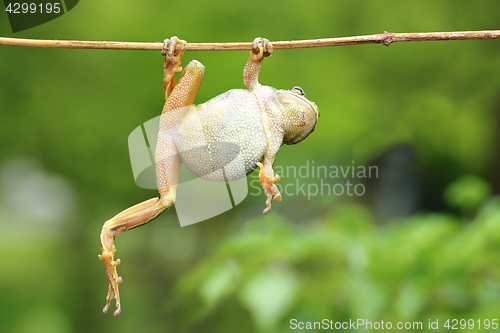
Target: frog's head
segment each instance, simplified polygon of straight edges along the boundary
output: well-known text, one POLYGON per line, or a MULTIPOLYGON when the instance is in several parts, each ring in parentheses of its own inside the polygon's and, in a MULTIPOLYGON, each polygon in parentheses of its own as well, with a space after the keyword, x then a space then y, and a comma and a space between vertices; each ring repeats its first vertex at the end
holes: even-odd
POLYGON ((284 113, 285 131, 284 142, 287 144, 295 144, 305 139, 309 134, 313 132, 319 116, 319 110, 316 104, 308 100, 305 96, 304 90, 301 88, 296 86, 289 90, 281 90, 277 92, 286 106, 284 113))

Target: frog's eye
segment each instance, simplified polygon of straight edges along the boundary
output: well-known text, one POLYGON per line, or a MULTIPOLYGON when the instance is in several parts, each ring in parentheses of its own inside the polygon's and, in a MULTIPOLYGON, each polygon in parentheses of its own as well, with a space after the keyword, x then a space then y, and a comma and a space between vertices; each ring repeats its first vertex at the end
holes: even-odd
POLYGON ((301 88, 297 86, 296 86, 292 88, 291 87, 290 91, 296 94, 303 96, 305 96, 305 93, 302 88, 301 88))

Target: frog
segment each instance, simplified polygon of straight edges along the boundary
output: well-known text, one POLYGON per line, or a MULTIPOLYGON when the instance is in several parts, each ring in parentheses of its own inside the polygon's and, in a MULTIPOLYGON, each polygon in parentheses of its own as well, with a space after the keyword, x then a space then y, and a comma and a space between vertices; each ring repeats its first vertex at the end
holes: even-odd
POLYGON ((148 200, 126 209, 104 223, 100 234, 101 254, 97 257, 104 262, 108 284, 108 292, 103 312, 107 313, 114 298, 116 306, 114 317, 120 316, 121 308, 119 286, 124 280, 117 274, 117 266, 121 263, 120 259, 115 259, 116 248, 114 242, 116 237, 123 232, 150 222, 173 205, 175 201, 181 162, 200 176, 211 174, 205 170, 213 168, 217 163, 217 158, 226 155, 223 147, 238 147, 242 159, 242 167, 226 167, 225 180, 241 177, 259 168, 259 179, 266 196, 264 215, 271 211, 271 201, 278 202, 282 200, 281 194, 275 183, 280 180, 280 176, 273 171, 273 164, 278 151, 283 144, 295 144, 305 139, 315 128, 319 115, 319 107, 305 97, 304 90, 297 86, 289 90, 279 90, 269 86, 264 86, 257 82, 263 60, 273 54, 273 44, 267 39, 259 37, 253 40, 250 55, 243 72, 243 79, 246 89, 233 89, 197 106, 192 104, 201 85, 206 69, 198 60, 192 60, 183 70, 180 64, 188 43, 175 36, 164 40, 161 52, 165 59, 164 63, 163 88, 165 96, 165 102, 160 119, 159 130, 155 153, 155 166, 157 185, 160 196, 148 200), (181 153, 207 143, 228 143, 220 149, 221 154, 214 154, 214 149, 205 149, 203 153, 185 154, 181 153), (178 82, 175 76, 177 72, 181 72, 178 82))

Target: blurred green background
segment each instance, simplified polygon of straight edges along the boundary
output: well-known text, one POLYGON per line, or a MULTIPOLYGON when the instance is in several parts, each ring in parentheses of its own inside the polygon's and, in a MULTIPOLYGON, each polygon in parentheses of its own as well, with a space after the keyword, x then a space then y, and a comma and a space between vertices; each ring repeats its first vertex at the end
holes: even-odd
MULTIPOLYGON (((251 195, 235 209, 201 223, 181 229, 173 208, 148 225, 123 234, 116 240, 119 273, 125 281, 120 287, 123 310, 120 318, 102 314, 107 287, 102 261, 98 261, 100 230, 103 222, 125 208, 155 196, 157 192, 135 186, 128 153, 127 137, 134 128, 159 114, 164 102, 162 90, 162 57, 158 51, 134 51, 47 49, 0 46, 0 332, 289 332, 291 319, 311 323, 325 318, 341 322, 362 318, 373 322, 422 322, 425 331, 429 321, 439 320, 440 330, 447 319, 500 319, 500 201, 499 152, 500 102, 500 40, 396 43, 387 48, 377 44, 312 49, 278 50, 264 63, 259 82, 280 89, 300 85, 322 111, 315 132, 299 145, 282 147, 274 166, 378 166, 378 177, 366 179, 308 177, 299 180, 306 188, 326 182, 364 184, 365 195, 285 195, 268 216, 262 216, 265 195, 251 195)), ((190 42, 249 42, 259 35, 272 40, 294 40, 396 32, 421 32, 500 29, 500 2, 491 0, 463 1, 454 0, 407 2, 392 0, 355 2, 351 1, 173 1, 128 2, 116 1, 81 1, 72 11, 52 22, 12 35, 5 13, 0 13, 0 36, 24 38, 155 42, 176 35, 190 42)), ((195 102, 201 103, 232 88, 243 88, 242 71, 249 53, 245 51, 185 53, 183 64, 194 58, 206 65, 206 75, 195 102)), ((296 179, 284 177, 280 184, 296 184, 296 179)))

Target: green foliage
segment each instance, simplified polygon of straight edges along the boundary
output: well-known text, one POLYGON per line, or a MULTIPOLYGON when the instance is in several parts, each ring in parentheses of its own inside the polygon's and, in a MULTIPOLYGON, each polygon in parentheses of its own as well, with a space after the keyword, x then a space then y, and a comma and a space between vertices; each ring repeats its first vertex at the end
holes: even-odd
POLYGON ((474 176, 464 176, 449 185, 444 194, 447 202, 450 206, 460 209, 463 214, 469 214, 476 209, 491 195, 492 190, 490 185, 482 179, 474 176))
POLYGON ((229 319, 228 307, 240 307, 248 311, 256 332, 285 332, 291 318, 304 322, 320 321, 325 318, 340 322, 361 318, 371 321, 413 322, 420 321, 427 328, 428 319, 444 322, 448 318, 494 318, 500 309, 500 287, 498 265, 500 254, 500 198, 494 198, 482 207, 479 214, 465 224, 453 217, 442 214, 420 214, 395 224, 376 228, 367 208, 359 205, 338 206, 326 220, 311 226, 297 226, 275 218, 258 219, 249 222, 247 230, 234 237, 190 272, 179 279, 176 296, 183 301, 197 299, 199 310, 196 322, 211 322, 204 332, 228 332, 223 323, 229 319), (211 321, 214 316, 220 319, 219 324, 211 321))

